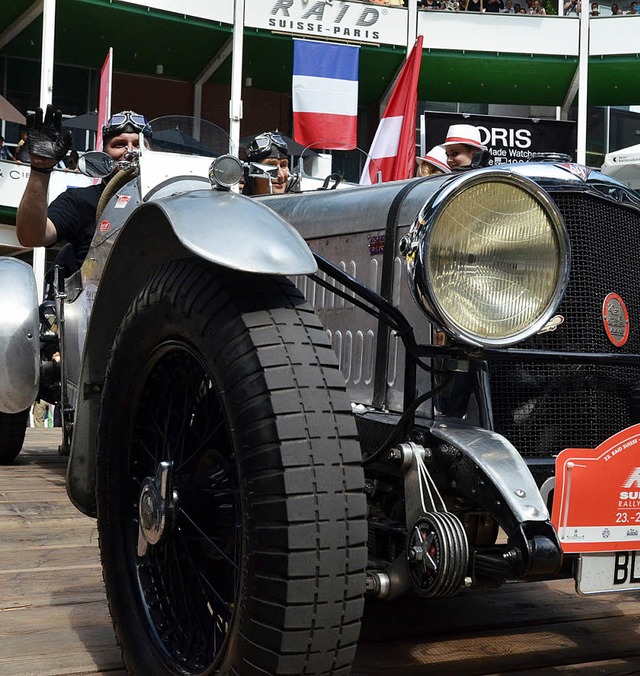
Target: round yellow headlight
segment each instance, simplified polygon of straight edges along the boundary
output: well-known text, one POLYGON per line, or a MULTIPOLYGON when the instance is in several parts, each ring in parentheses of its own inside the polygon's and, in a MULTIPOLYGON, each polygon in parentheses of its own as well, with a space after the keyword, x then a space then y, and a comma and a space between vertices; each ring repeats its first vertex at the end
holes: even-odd
POLYGON ((423 256, 431 298, 446 326, 461 338, 487 345, 507 345, 522 339, 545 324, 561 293, 567 274, 568 246, 562 219, 550 199, 534 184, 528 180, 507 175, 502 179, 494 174, 490 180, 472 180, 465 184, 437 209, 428 229, 423 256))

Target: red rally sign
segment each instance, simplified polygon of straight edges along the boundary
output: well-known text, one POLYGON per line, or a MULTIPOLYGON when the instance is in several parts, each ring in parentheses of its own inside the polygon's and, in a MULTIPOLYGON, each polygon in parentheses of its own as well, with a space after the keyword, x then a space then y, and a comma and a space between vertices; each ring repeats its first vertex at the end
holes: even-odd
POLYGON ((563 552, 592 552, 640 549, 640 423, 614 435, 594 449, 566 449, 559 454, 556 460, 556 479, 552 515, 552 522, 557 530, 563 552))

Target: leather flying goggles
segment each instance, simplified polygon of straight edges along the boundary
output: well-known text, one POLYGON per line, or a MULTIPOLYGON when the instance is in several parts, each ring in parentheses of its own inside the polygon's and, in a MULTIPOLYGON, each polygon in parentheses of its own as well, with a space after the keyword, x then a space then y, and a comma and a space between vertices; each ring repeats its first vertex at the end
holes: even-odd
POLYGON ((247 159, 250 161, 255 161, 269 157, 274 147, 282 154, 288 156, 288 146, 283 136, 278 132, 265 132, 253 138, 247 147, 247 159))
POLYGON ((132 111, 123 111, 112 116, 103 127, 102 132, 103 136, 113 137, 125 132, 125 130, 133 128, 134 132, 140 132, 149 125, 145 117, 132 111))

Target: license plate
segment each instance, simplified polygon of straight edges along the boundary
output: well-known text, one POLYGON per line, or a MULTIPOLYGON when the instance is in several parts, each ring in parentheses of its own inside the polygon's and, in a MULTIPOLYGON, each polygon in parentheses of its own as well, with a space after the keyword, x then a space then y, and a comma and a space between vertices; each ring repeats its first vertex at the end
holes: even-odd
POLYGON ((618 552, 595 553, 581 554, 579 558, 576 573, 576 589, 578 593, 584 595, 625 591, 640 591, 640 551, 616 551, 618 552))

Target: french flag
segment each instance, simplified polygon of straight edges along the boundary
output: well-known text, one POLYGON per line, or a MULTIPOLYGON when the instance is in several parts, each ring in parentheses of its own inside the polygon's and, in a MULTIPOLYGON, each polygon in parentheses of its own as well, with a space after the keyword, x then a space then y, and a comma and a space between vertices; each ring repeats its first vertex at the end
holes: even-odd
POLYGON ((295 39, 292 86, 294 133, 294 139, 300 144, 317 148, 347 150, 355 148, 357 144, 357 118, 359 47, 355 46, 295 39))

